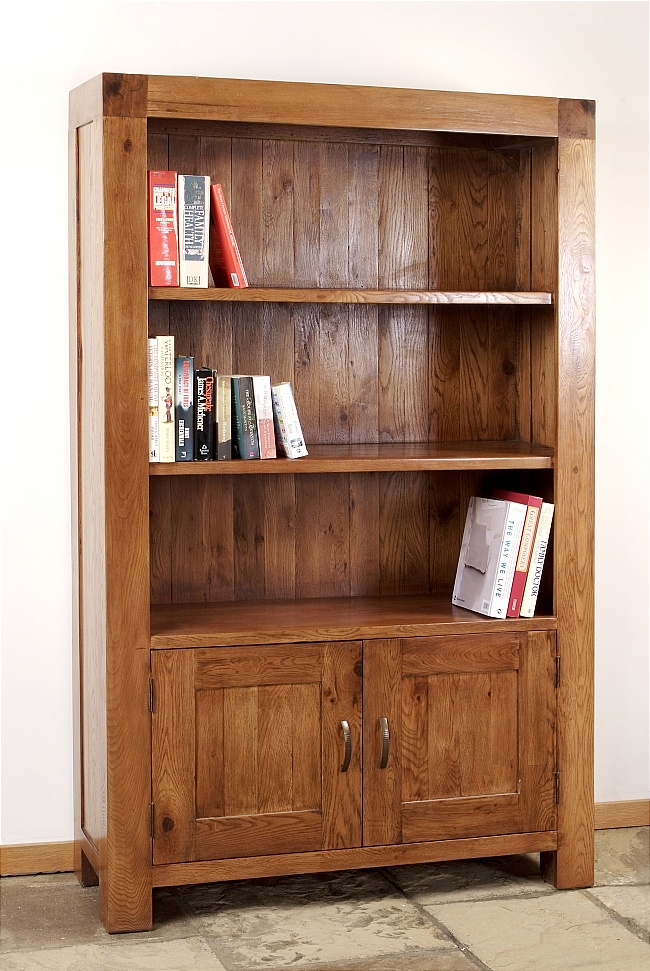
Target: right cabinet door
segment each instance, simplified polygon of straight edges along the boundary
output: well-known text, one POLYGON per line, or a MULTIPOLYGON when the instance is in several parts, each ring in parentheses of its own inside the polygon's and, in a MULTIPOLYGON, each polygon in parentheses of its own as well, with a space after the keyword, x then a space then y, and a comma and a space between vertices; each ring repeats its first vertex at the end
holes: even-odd
POLYGON ((364 642, 364 785, 363 832, 365 845, 380 845, 550 830, 556 829, 556 634, 548 631, 537 631, 406 638, 364 642))

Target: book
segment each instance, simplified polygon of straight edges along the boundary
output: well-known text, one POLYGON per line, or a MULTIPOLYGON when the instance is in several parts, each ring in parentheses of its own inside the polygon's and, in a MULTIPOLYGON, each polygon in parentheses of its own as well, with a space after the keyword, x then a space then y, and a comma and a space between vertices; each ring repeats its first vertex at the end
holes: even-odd
POLYGON ((452 597, 452 604, 492 617, 506 618, 513 573, 527 507, 523 504, 495 498, 470 497, 452 597))
POLYGON ((201 176, 178 174, 178 185, 179 263, 180 264, 179 281, 181 287, 191 287, 208 288, 208 268, 209 250, 208 237, 210 194, 210 180, 208 176, 201 176))
POLYGON ((179 255, 177 193, 177 173, 172 171, 149 170, 148 175, 148 236, 149 286, 179 286, 179 255))
POLYGON ((533 617, 539 592, 544 563, 549 543, 550 534, 554 511, 554 503, 543 502, 541 508, 531 556, 531 561, 524 589, 519 615, 523 617, 533 617))
POLYGON ((159 462, 159 434, 158 411, 158 361, 157 338, 148 338, 148 404, 149 426, 149 462, 159 462))
POLYGON ((158 415, 159 437, 159 462, 175 462, 175 433, 174 380, 174 336, 157 336, 158 378, 158 415))
POLYGON ((214 374, 212 369, 206 368, 195 368, 195 405, 194 452, 195 460, 203 461, 212 459, 213 455, 214 420, 214 374))
POLYGON ((273 406, 270 377, 265 375, 252 375, 260 455, 260 459, 269 459, 277 457, 273 416, 273 406))
POLYGON ((192 461, 194 457, 194 361, 193 357, 175 357, 175 418, 176 422, 175 433, 175 461, 192 461))
POLYGON ((217 460, 232 460, 231 399, 231 379, 230 375, 215 374, 215 424, 214 447, 217 460))
POLYGON ((518 617, 520 613, 521 602, 530 564, 534 540, 542 504, 542 497, 497 489, 494 493, 494 497, 526 504, 527 509, 520 543, 515 565, 507 616, 512 617, 518 617))
POLYGON ((299 419, 292 388, 290 382, 283 382, 272 387, 274 427, 277 449, 280 454, 287 458, 296 458, 308 455, 299 419))
POLYGON ((232 403, 232 444, 234 457, 244 459, 260 459, 260 454, 252 375, 231 375, 232 403))
POLYGON ((209 262, 214 281, 215 287, 246 288, 248 283, 230 217, 222 186, 217 183, 210 186, 210 239, 209 262))

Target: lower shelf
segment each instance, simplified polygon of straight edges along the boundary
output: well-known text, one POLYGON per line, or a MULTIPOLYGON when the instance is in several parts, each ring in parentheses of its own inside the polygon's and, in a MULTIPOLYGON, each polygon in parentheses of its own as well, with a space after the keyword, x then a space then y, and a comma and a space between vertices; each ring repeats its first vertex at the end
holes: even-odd
POLYGON ((495 620, 451 605, 449 598, 429 595, 408 596, 379 596, 344 598, 319 598, 303 600, 261 601, 151 605, 151 645, 153 649, 228 646, 255 644, 308 642, 433 635, 448 633, 472 633, 509 630, 545 630, 557 628, 556 618, 548 615, 527 619, 495 620))

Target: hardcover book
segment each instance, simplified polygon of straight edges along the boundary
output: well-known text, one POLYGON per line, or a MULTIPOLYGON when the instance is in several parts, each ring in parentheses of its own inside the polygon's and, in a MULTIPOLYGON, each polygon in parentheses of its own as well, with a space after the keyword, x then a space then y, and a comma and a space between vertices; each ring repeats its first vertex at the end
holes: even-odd
POLYGON ((298 458, 308 455, 295 403, 292 387, 289 381, 272 386, 274 425, 277 449, 285 458, 298 458))
POLYGON ((193 357, 175 357, 175 404, 176 426, 175 455, 176 461, 192 461, 194 457, 194 361, 193 357))
POLYGON ((208 288, 208 236, 210 196, 209 192, 210 180, 208 176, 178 175, 178 210, 180 266, 180 287, 208 288))
POLYGON ((539 520, 533 546, 530 566, 521 602, 520 617, 533 617, 539 592, 543 569, 548 547, 554 510, 554 504, 543 502, 540 513, 539 520))
POLYGON ((158 359, 157 338, 148 338, 148 404, 149 426, 149 462, 159 462, 159 434, 158 411, 158 359))
POLYGON ((248 283, 231 221, 222 186, 218 184, 211 184, 210 191, 211 202, 210 211, 210 247, 209 262, 214 281, 215 287, 246 288, 248 283))
POLYGON ((215 447, 217 460, 231 460, 232 456, 231 389, 231 379, 230 375, 215 374, 215 447))
POLYGON ((148 174, 148 234, 149 282, 150 286, 179 286, 179 257, 177 203, 177 173, 173 171, 150 170, 148 174))
POLYGON ((273 407, 270 377, 265 375, 256 375, 252 376, 254 395, 260 454, 260 459, 270 459, 276 457, 276 448, 273 415, 273 407))
POLYGON ((233 432, 232 434, 233 452, 234 457, 244 459, 260 459, 260 454, 252 375, 231 375, 233 432))
POLYGON ((470 497, 452 598, 452 604, 492 617, 506 618, 515 562, 527 507, 523 504, 499 499, 470 497))
POLYGON ((530 564, 534 540, 542 504, 542 497, 496 489, 494 493, 494 497, 525 504, 527 508, 522 534, 516 561, 507 614, 510 617, 518 617, 520 613, 522 598, 530 564))
POLYGON ((204 461, 212 459, 213 453, 214 421, 214 375, 212 369, 206 368, 196 368, 195 373, 195 432, 194 451, 195 459, 204 461))
POLYGON ((159 435, 159 462, 175 462, 175 419, 174 396, 174 336, 157 336, 158 362, 158 413, 159 435))

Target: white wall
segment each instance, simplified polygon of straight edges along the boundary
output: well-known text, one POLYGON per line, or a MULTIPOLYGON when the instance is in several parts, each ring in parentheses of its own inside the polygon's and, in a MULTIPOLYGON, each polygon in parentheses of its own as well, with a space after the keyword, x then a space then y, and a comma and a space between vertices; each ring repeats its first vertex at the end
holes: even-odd
POLYGON ((4 143, 11 163, 3 181, 11 212, 5 233, 3 321, 6 420, 27 412, 30 435, 22 434, 19 450, 6 425, 3 496, 2 657, 2 844, 69 840, 72 836, 70 583, 68 454, 67 219, 67 95, 70 88, 101 71, 261 78, 589 98, 597 101, 597 277, 598 281, 596 526, 597 584, 596 800, 648 798, 648 336, 648 4, 639 2, 238 2, 159 2, 53 3, 12 3, 2 56, 3 92, 8 92, 11 138, 4 143))

